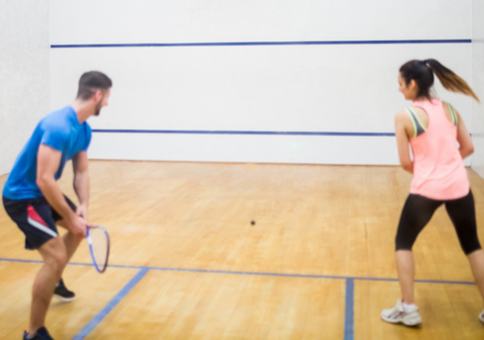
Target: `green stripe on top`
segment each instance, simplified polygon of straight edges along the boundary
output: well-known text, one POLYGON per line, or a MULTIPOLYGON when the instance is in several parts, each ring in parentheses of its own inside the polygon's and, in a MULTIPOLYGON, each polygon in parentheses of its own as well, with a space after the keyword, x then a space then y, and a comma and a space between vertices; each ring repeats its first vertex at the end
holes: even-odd
POLYGON ((450 111, 452 116, 452 124, 456 126, 458 125, 458 120, 457 115, 454 108, 453 107, 453 106, 448 103, 446 103, 449 108, 450 111))
POLYGON ((426 129, 415 112, 411 107, 410 107, 406 109, 409 114, 410 117, 414 126, 414 137, 416 137, 425 132, 427 130, 426 129))
POLYGON ((417 128, 414 116, 409 108, 406 108, 407 113, 408 113, 414 128, 414 137, 413 135, 414 139, 417 135, 417 128))
POLYGON ((424 132, 426 131, 426 129, 422 122, 420 120, 418 116, 415 111, 411 108, 410 109, 413 114, 414 114, 417 121, 419 125, 420 125, 424 132))

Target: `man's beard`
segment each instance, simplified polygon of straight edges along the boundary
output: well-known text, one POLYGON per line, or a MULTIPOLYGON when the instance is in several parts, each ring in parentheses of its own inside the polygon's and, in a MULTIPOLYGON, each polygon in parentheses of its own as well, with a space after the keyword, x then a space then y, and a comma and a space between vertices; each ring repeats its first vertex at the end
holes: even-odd
POLYGON ((102 102, 102 98, 101 101, 96 105, 95 110, 95 115, 98 116, 100 115, 101 106, 102 102))

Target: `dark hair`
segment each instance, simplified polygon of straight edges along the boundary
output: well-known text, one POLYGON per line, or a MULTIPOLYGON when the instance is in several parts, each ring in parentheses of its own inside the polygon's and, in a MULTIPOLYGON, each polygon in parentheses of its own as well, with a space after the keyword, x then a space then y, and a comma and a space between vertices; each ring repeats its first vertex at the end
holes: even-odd
POLYGON ((467 82, 450 70, 434 59, 428 59, 424 60, 412 60, 402 65, 399 71, 401 76, 405 81, 407 86, 413 78, 418 87, 417 97, 424 97, 431 100, 430 90, 434 82, 434 78, 433 73, 435 73, 441 82, 445 89, 449 90, 449 91, 462 93, 466 95, 471 96, 479 102, 479 99, 467 83, 467 82))
POLYGON ((100 72, 96 71, 92 71, 83 73, 79 81, 79 87, 77 95, 77 99, 87 100, 91 98, 95 93, 96 91, 101 90, 109 90, 112 86, 112 82, 110 78, 104 74, 100 72))

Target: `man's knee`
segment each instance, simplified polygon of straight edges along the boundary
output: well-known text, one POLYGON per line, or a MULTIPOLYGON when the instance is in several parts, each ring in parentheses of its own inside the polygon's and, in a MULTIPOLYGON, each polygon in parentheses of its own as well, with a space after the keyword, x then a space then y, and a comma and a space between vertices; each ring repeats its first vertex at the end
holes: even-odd
POLYGON ((53 259, 53 264, 55 268, 54 268, 57 272, 62 273, 67 264, 67 255, 65 250, 62 252, 56 253, 53 259))
POLYGON ((39 249, 39 251, 44 259, 44 263, 53 270, 56 274, 60 276, 67 264, 67 251, 65 245, 63 241, 59 236, 50 240, 39 249))
POLYGON ((68 234, 70 234, 73 239, 77 242, 80 243, 85 238, 84 235, 75 234, 69 231, 68 234))

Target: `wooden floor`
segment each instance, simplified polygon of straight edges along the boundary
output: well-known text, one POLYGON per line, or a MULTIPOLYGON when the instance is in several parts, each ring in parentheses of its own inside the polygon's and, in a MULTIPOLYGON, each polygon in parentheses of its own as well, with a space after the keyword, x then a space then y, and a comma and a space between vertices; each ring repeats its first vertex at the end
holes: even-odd
MULTIPOLYGON (((395 232, 401 210, 408 193, 411 176, 396 167, 183 163, 90 161, 91 195, 90 220, 108 227, 112 241, 111 266, 102 276, 89 266, 90 260, 86 244, 82 245, 64 274, 66 284, 77 293, 76 301, 68 304, 52 301, 46 324, 55 339, 399 339, 484 339, 484 325, 477 320, 483 304, 475 285, 465 283, 473 281, 468 263, 460 248, 455 232, 444 210, 440 208, 415 245, 416 273, 416 299, 424 321, 420 328, 390 325, 380 320, 379 314, 382 309, 392 307, 400 296, 393 257, 395 232)), ((1 207, 0 215, 0 339, 18 339, 27 327, 31 285, 40 266, 38 253, 23 250, 23 236, 1 207)), ((479 234, 484 242, 484 180, 470 169, 469 175, 477 207, 479 234)), ((60 185, 65 193, 74 199, 71 170, 67 168, 60 185)), ((1 176, 0 188, 6 179, 1 176)))

